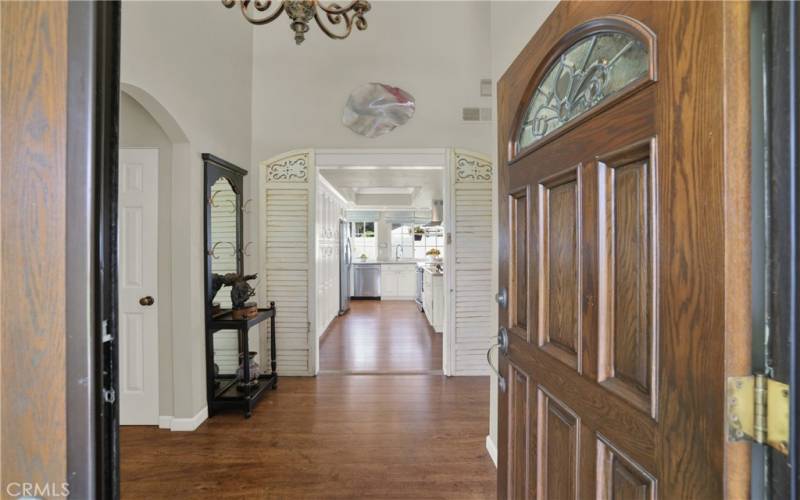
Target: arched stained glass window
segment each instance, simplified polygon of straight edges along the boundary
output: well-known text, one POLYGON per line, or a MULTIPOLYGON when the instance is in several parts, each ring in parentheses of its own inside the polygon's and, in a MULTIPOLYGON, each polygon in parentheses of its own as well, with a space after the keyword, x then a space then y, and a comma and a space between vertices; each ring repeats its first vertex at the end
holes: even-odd
POLYGON ((650 58, 647 45, 630 34, 617 31, 594 32, 571 46, 552 63, 534 91, 518 132, 516 153, 534 144, 633 83, 646 77, 650 69, 650 58))

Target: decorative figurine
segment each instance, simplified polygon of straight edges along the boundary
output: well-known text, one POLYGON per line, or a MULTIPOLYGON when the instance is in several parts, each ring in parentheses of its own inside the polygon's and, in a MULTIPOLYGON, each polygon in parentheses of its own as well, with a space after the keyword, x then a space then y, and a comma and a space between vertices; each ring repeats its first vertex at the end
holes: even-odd
POLYGON ((247 282, 257 278, 258 274, 246 275, 241 275, 237 273, 230 273, 223 275, 213 273, 211 282, 212 298, 216 295, 223 286, 231 286, 231 301, 233 312, 233 319, 245 319, 256 315, 258 311, 257 306, 254 302, 247 302, 247 299, 255 295, 256 290, 247 282))
POLYGON ((235 309, 239 309, 247 307, 246 300, 255 295, 256 291, 248 282, 250 280, 257 279, 257 274, 247 275, 239 275, 237 274, 232 284, 231 297, 232 307, 235 309))

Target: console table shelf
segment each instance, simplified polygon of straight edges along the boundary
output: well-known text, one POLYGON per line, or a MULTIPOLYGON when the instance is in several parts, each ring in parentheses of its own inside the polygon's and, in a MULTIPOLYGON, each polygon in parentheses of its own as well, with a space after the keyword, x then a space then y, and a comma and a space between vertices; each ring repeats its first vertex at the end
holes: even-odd
POLYGON ((220 410, 240 409, 244 411, 245 418, 249 418, 255 405, 263 396, 267 389, 276 389, 278 378, 276 371, 275 305, 272 301, 269 308, 259 309, 257 315, 247 319, 236 320, 232 319, 232 312, 228 311, 210 319, 208 323, 206 344, 208 408, 210 417, 220 410), (242 388, 238 387, 239 378, 235 375, 214 375, 213 340, 214 333, 223 330, 237 330, 238 350, 243 366, 243 380, 250 380, 249 351, 249 329, 268 319, 270 320, 270 364, 271 372, 259 375, 256 383, 242 388))
POLYGON ((244 319, 232 319, 232 311, 229 310, 213 317, 208 325, 212 333, 221 330, 238 330, 244 327, 250 328, 263 321, 274 316, 275 312, 274 307, 268 308, 258 308, 258 314, 250 318, 244 319))

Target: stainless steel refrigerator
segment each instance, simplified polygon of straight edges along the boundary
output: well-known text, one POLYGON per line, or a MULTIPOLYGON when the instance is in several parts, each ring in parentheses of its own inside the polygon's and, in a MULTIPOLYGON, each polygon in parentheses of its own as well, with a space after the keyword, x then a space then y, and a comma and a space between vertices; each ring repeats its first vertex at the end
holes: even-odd
POLYGON ((345 314, 350 309, 350 299, 352 256, 352 251, 350 235, 350 223, 341 220, 339 233, 340 237, 340 249, 339 253, 340 259, 340 278, 339 315, 345 314))

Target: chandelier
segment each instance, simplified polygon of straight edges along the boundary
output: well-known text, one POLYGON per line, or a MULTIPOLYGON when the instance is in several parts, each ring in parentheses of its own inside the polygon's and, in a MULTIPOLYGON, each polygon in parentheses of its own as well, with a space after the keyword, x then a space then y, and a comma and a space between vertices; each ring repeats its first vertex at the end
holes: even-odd
MULTIPOLYGON (((318 0, 282 0, 274 2, 270 0, 238 0, 243 15, 249 22, 255 25, 261 25, 269 23, 276 19, 284 12, 292 19, 291 28, 294 32, 296 44, 301 44, 305 38, 305 34, 309 29, 309 22, 313 18, 322 31, 329 37, 333 39, 343 39, 348 37, 352 30, 353 26, 362 31, 367 28, 367 22, 363 15, 372 8, 367 0, 354 0, 344 7, 336 3, 325 5, 318 0), (251 13, 249 8, 252 2, 253 9, 251 13), (270 11, 275 2, 275 8, 270 11)), ((223 5, 228 8, 234 7, 237 0, 222 0, 223 5)))

